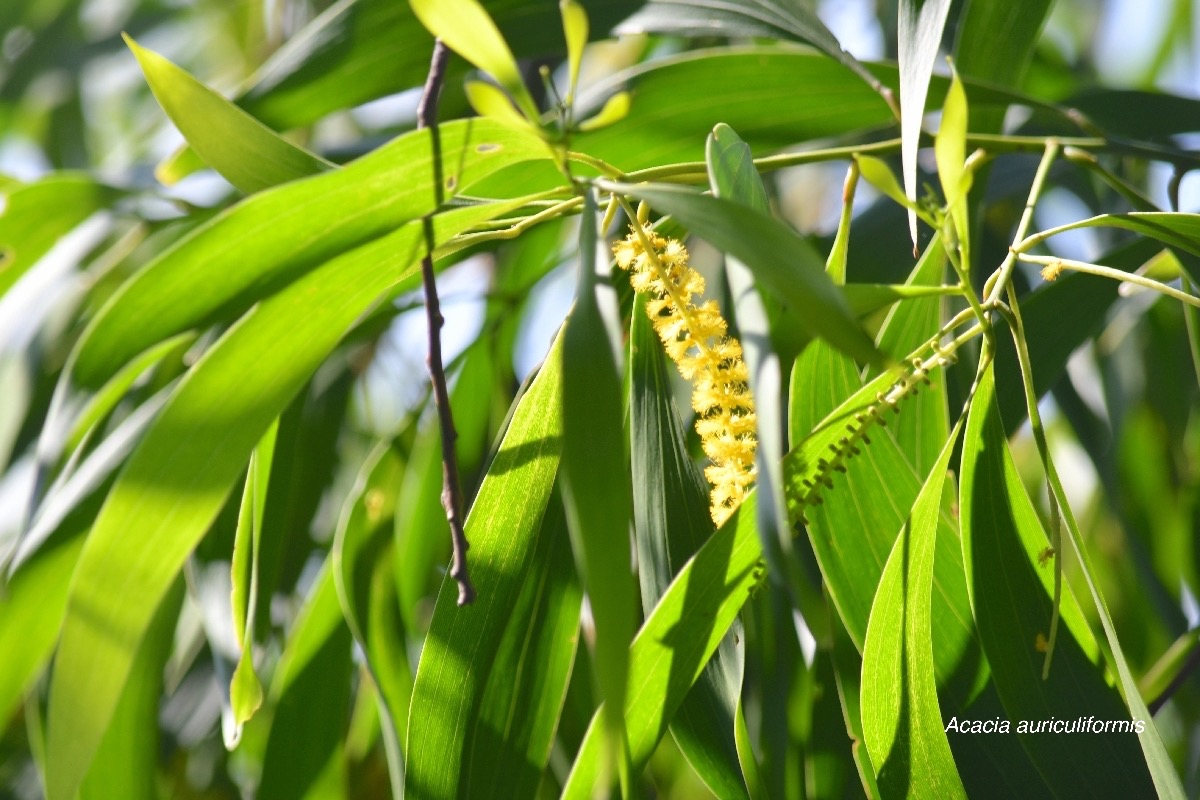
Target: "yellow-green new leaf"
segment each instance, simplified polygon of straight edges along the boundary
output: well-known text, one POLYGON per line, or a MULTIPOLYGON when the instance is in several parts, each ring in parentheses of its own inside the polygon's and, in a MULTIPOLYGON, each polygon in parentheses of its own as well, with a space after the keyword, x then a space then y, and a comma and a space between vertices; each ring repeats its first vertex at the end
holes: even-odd
POLYGON ((291 180, 333 169, 333 164, 300 147, 292 144, 226 99, 159 54, 142 47, 126 34, 125 41, 137 59, 155 97, 196 153, 238 189, 248 194, 291 180))
POLYGON ((473 109, 482 116, 488 117, 504 124, 519 128, 538 130, 513 105, 506 93, 492 84, 482 81, 469 81, 464 85, 467 98, 473 109))
POLYGON ((568 105, 573 102, 578 80, 584 48, 587 44, 589 33, 589 24, 586 11, 580 3, 575 0, 559 0, 567 49, 567 57, 569 72, 569 87, 566 99, 568 105))
POLYGON ((581 132, 596 131, 618 122, 627 116, 631 107, 631 97, 630 93, 623 91, 615 94, 608 99, 598 113, 579 124, 578 128, 581 132))
POLYGON ((967 251, 966 243, 970 230, 970 220, 967 203, 972 175, 963 168, 966 158, 966 137, 968 125, 968 109, 966 96, 962 83, 952 64, 952 80, 944 103, 940 127, 935 140, 935 154, 941 186, 956 233, 957 239, 961 244, 963 251, 967 251))
POLYGON ((261 547, 262 523, 278 428, 278 418, 268 429, 252 454, 246 480, 235 538, 231 567, 232 595, 231 602, 235 635, 241 644, 241 653, 230 684, 230 700, 233 716, 233 726, 226 741, 227 748, 232 749, 240 738, 242 726, 260 708, 263 697, 262 687, 254 670, 253 648, 258 597, 258 565, 261 547))
POLYGON ((475 0, 408 0, 415 14, 427 30, 470 63, 493 76, 512 96, 523 113, 529 120, 536 120, 539 116, 537 108, 524 83, 515 59, 507 43, 487 11, 475 0))

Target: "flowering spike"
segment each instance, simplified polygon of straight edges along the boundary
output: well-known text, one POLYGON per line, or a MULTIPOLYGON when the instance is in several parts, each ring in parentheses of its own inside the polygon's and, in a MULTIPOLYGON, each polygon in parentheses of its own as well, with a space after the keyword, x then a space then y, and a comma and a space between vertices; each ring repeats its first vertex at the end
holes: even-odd
POLYGON ((692 297, 704 294, 704 278, 688 266, 688 252, 681 242, 659 236, 639 219, 641 230, 636 228, 613 248, 618 266, 629 271, 632 288, 649 295, 645 309, 670 358, 675 362, 682 376, 693 384, 692 404, 703 449, 712 463, 704 472, 712 487, 710 513, 718 527, 738 508, 755 479, 755 408, 739 341, 727 335, 727 326, 715 301, 709 300, 697 306, 692 297))

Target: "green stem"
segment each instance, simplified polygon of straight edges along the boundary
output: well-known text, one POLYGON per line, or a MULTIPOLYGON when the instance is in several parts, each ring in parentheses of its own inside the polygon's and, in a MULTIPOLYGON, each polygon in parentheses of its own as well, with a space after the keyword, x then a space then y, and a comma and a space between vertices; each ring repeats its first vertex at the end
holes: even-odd
POLYGON ((1090 263, 1052 257, 1039 256, 1017 253, 1018 260, 1047 267, 1052 270, 1063 269, 1086 273, 1134 284, 1153 290, 1200 309, 1200 298, 1196 297, 1144 276, 1090 263))
POLYGON ((1057 523, 1058 511, 1055 494, 1058 493, 1066 513, 1070 514, 1049 450, 1040 413, 1033 379, 1031 362, 1016 293, 1010 288, 1008 292, 1009 306, 997 305, 997 309, 1008 322, 1017 353, 1027 407, 1027 412, 1040 458, 1050 486, 1051 532, 1050 542, 1055 562, 1055 584, 1052 615, 1043 668, 1043 680, 1047 679, 1055 645, 1058 623, 1060 617, 1062 554, 1060 550, 1059 527, 1057 523))
MULTIPOLYGON (((1032 222, 1033 212, 1043 190, 1050 168, 1058 154, 1061 140, 1051 139, 1046 141, 1042 158, 1035 174, 1027 201, 1014 236, 1014 243, 1019 242, 1025 237, 1032 222)), ((997 301, 1007 288, 1016 262, 1016 254, 1011 250, 998 270, 984 286, 984 294, 987 302, 997 301)), ((1014 244, 1013 250, 1019 249, 1018 245, 1014 244)))
POLYGON ((1053 655, 1055 648, 1061 613, 1062 579, 1063 572, 1061 550, 1061 523, 1058 506, 1053 487, 1048 485, 1048 498, 1050 518, 1051 548, 1051 557, 1055 559, 1054 592, 1053 607, 1046 652, 1043 666, 1042 677, 1043 681, 1048 680, 1053 655))
POLYGON ((507 228, 500 230, 469 233, 456 237, 438 249, 437 253, 439 257, 482 242, 509 240, 516 238, 529 228, 542 222, 577 211, 583 204, 583 196, 577 196, 562 201, 540 212, 524 218, 507 228))
POLYGON ((627 176, 620 170, 599 158, 583 153, 575 151, 569 151, 566 155, 568 160, 585 164, 591 167, 607 177, 617 180, 626 180, 627 176))
POLYGON ((1093 172, 1102 180, 1127 200, 1137 211, 1159 211, 1160 209, 1134 186, 1101 165, 1093 153, 1071 146, 1063 147, 1063 156, 1074 164, 1082 166, 1093 172))

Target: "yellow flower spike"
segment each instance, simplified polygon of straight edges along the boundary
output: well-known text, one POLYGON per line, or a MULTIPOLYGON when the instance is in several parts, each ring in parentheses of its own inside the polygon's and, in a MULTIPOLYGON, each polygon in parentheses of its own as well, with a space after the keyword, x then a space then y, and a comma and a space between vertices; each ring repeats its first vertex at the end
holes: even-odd
POLYGON ((711 465, 705 469, 705 476, 712 486, 710 514, 719 527, 741 503, 755 479, 755 412, 740 342, 727 335, 727 325, 716 302, 710 299, 697 306, 692 297, 704 295, 705 279, 688 265, 688 251, 680 241, 661 237, 644 226, 639 230, 631 227, 632 233, 612 247, 618 266, 629 271, 632 288, 648 295, 646 311, 667 352, 685 379, 693 383, 692 405, 697 415, 696 428, 711 465))

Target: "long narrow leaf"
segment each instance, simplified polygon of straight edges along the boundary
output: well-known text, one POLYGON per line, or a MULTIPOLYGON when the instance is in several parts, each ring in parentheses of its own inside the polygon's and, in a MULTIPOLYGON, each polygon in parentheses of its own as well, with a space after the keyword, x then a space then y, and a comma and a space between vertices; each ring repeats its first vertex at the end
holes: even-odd
POLYGON ((467 519, 466 534, 470 544, 470 570, 477 593, 477 602, 466 608, 458 608, 453 581, 447 575, 439 595, 420 660, 410 708, 405 781, 407 795, 418 798, 456 796, 462 779, 467 734, 477 717, 493 660, 505 629, 502 624, 529 575, 529 567, 537 547, 543 513, 550 496, 562 446, 561 409, 561 334, 533 383, 518 403, 500 448, 482 484, 467 519))
POLYGON ((887 562, 872 607, 863 652, 862 687, 863 729, 882 793, 888 797, 966 797, 944 729, 937 696, 932 639, 931 600, 937 530, 945 478, 960 428, 956 426, 924 483, 887 562))
MULTIPOLYGON (((366 310, 370 309, 407 272, 413 272, 422 249, 422 225, 413 222, 382 240, 327 263, 250 312, 202 358, 183 381, 130 458, 99 515, 75 573, 52 681, 48 727, 49 798, 70 798, 91 761, 128 674, 133 654, 157 603, 219 511, 258 439, 366 310)), ((457 210, 439 217, 435 226, 440 241, 505 209, 505 203, 457 210)))

